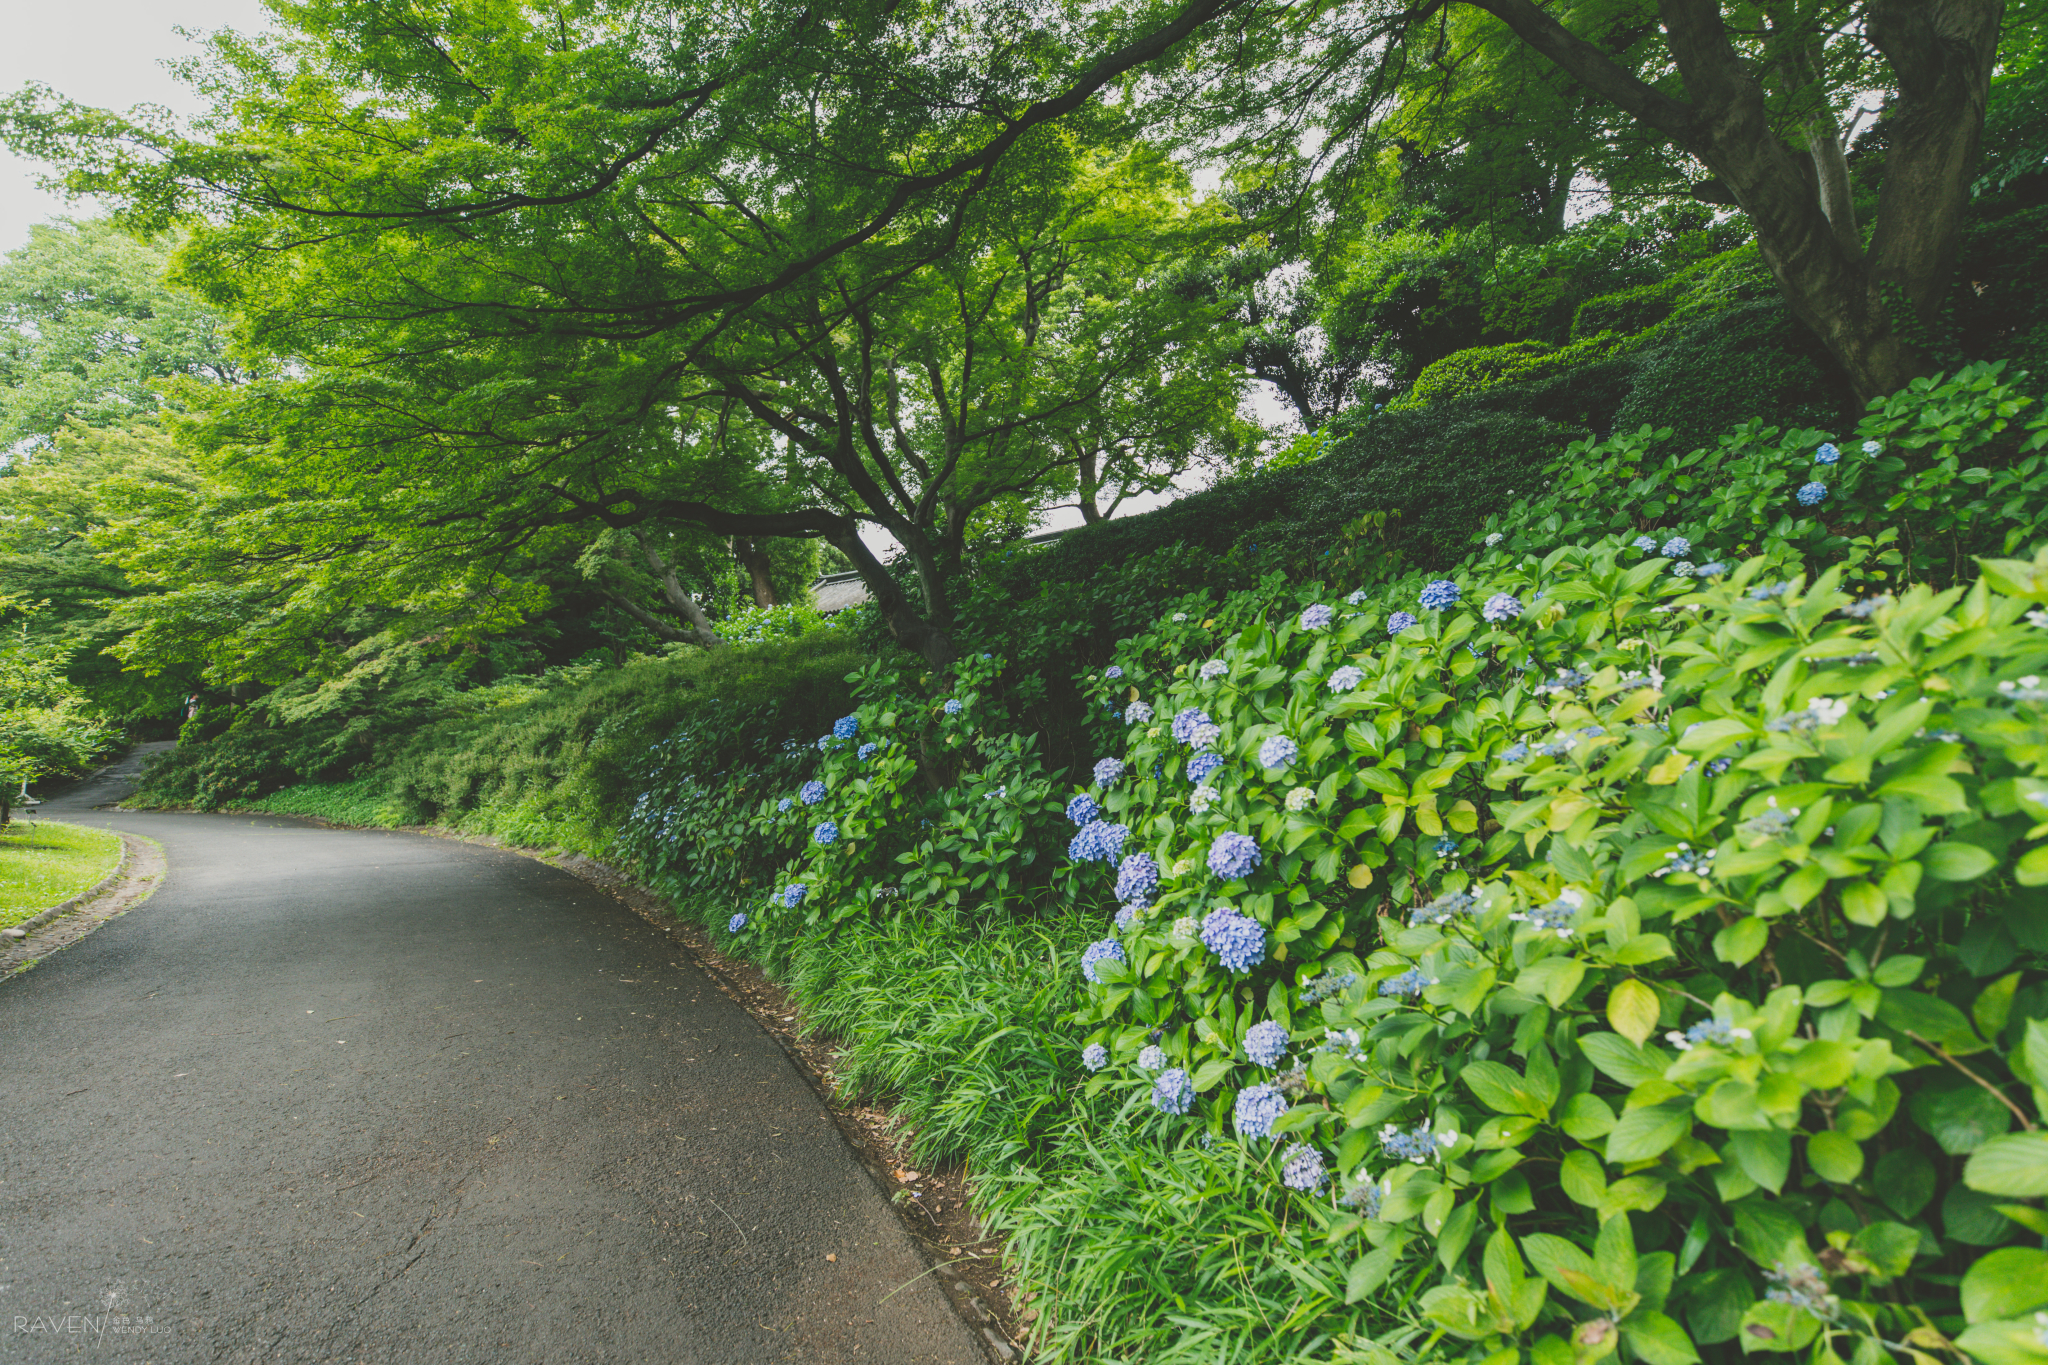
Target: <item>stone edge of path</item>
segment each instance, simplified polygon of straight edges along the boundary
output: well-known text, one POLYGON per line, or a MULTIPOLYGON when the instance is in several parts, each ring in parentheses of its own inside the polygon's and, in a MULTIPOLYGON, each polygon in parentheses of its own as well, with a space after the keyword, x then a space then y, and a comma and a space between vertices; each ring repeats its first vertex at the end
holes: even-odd
MULTIPOLYGON (((967 1244, 955 1226, 952 1236, 933 1236, 947 1229, 921 1227, 911 1216, 915 1201, 903 1197, 913 1182, 899 1178, 909 1164, 906 1140, 894 1133, 892 1119, 880 1107, 852 1105, 839 1095, 824 1060, 826 1045, 801 1035, 788 1021, 795 1008, 779 1006, 786 993, 757 969, 720 952, 701 928, 678 917, 665 899, 610 866, 581 854, 537 849, 436 825, 356 826, 311 815, 290 815, 237 807, 239 813, 266 815, 322 828, 408 833, 493 848, 547 864, 603 891, 669 937, 715 985, 770 1035, 818 1096, 879 1192, 896 1212, 918 1255, 959 1318, 984 1342, 989 1361, 1010 1365, 1027 1357, 1017 1338, 1028 1335, 1029 1319, 1018 1314, 1001 1286, 1002 1270, 999 1246, 994 1254, 943 1262, 935 1255, 943 1246, 967 1244), (761 984, 750 988, 748 977, 758 978, 761 984), (974 1262, 966 1271, 953 1267, 974 1262)), ((937 1181, 951 1185, 964 1213, 964 1178, 937 1181)), ((134 808, 137 813, 189 813, 189 808, 134 808)), ((155 880, 162 880, 161 848, 145 839, 157 857, 155 880)), ((0 958, 0 982, 10 973, 6 958, 0 958)), ((919 1179, 914 1184, 930 1190, 935 1180, 919 1179)), ((100 810, 130 810, 116 803, 100 810)))
POLYGON ((85 938, 103 924, 140 906, 162 884, 167 864, 161 845, 152 839, 116 830, 123 842, 123 855, 115 870, 95 886, 12 927, 27 931, 26 938, 0 938, 0 982, 29 969, 42 959, 85 938))

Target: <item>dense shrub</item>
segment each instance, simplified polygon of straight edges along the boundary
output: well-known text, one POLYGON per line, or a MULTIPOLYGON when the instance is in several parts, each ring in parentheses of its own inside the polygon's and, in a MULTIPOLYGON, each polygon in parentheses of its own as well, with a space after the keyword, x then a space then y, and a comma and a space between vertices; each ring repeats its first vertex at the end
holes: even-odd
POLYGON ((1854 415, 1846 387, 1812 335, 1792 317, 1782 303, 1774 299, 1745 304, 1671 330, 1642 361, 1628 395, 1612 415, 1613 430, 1631 430, 1647 422, 1674 430, 1676 443, 1686 449, 1711 443, 1718 433, 1760 411, 1773 413, 1784 425, 1843 426, 1854 415))

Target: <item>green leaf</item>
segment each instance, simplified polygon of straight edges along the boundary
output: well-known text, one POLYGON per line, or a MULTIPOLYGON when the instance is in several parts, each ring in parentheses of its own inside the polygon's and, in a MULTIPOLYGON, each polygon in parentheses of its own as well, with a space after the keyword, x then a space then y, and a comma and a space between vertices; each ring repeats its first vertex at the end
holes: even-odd
POLYGON ((1760 954, 1769 940, 1769 925, 1757 916, 1748 916, 1718 931, 1713 941, 1713 950, 1719 960, 1738 966, 1746 964, 1760 954))
POLYGON ((1730 1134, 1724 1155, 1733 1161, 1757 1184, 1775 1194, 1781 1192, 1790 1171, 1791 1157, 1791 1138, 1789 1132, 1774 1129, 1737 1131, 1730 1134))
POLYGON ((1692 1109, 1689 1103, 1651 1105, 1624 1113, 1607 1139, 1606 1160, 1616 1164, 1644 1160, 1662 1154, 1691 1131, 1692 1109))
POLYGON ((1394 1241, 1366 1253, 1353 1264, 1347 1276, 1345 1303, 1355 1303, 1368 1296, 1385 1283, 1398 1262, 1401 1243, 1394 1241))
POLYGON ((1639 1046, 1646 1041, 1656 1026, 1661 1010, 1660 998, 1652 987, 1638 979, 1631 978, 1621 982, 1610 992, 1606 1012, 1607 1020, 1617 1032, 1639 1046))
POLYGON ((1194 1072, 1191 1079, 1194 1087, 1199 1093, 1209 1090, 1229 1075, 1233 1067, 1233 1061, 1228 1058, 1217 1058, 1205 1063, 1194 1072))
POLYGON ((1744 1311, 1756 1298, 1742 1271, 1729 1267, 1686 1277, 1683 1304, 1692 1339, 1699 1344, 1716 1344, 1734 1339, 1739 1329, 1744 1311))
MULTIPOLYGON (((1621 1085, 1632 1088, 1649 1080, 1662 1078, 1670 1060, 1657 1048, 1640 1046, 1616 1034, 1596 1033, 1581 1036, 1578 1040, 1579 1048, 1598 1070, 1621 1085)), ((2044 1030, 2044 1045, 2048 1045, 2048 1030, 2044 1030)))
POLYGON ((1581 1149, 1567 1153, 1560 1166, 1559 1186, 1569 1199, 1588 1207, 1597 1207, 1606 1195, 1607 1185, 1603 1168, 1593 1153, 1581 1149))
POLYGON ((1936 843, 1920 856, 1928 876, 1945 881, 1967 881, 1979 877, 1995 868, 1997 860, 1989 851, 1975 844, 1953 840, 1936 843))
POLYGON ((1971 1018, 1979 1033, 1986 1039, 1995 1039, 2009 1019, 2014 996, 2022 974, 2014 972, 1987 986, 1972 1004, 1971 1018))
POLYGON ((1469 1063, 1459 1074, 1461 1080, 1480 1101, 1499 1113, 1527 1115, 1540 1120, 1548 1117, 1548 1107, 1528 1086, 1521 1075, 1503 1064, 1488 1060, 1469 1063))
POLYGON ((2016 1230, 2014 1223, 1999 1211, 2000 1196, 1985 1195, 1959 1184, 1950 1187, 1943 1196, 1941 1210, 1943 1231, 1947 1238, 1967 1246, 1994 1247, 2010 1239, 2016 1230))
POLYGON ((1988 1139, 1972 1153, 1963 1173, 1964 1183, 1971 1189, 1987 1194, 2011 1197, 2030 1197, 2048 1195, 2048 1133, 2033 1131, 1988 1139))
POLYGON ((1814 1172, 1825 1180, 1838 1184, 1846 1184, 1855 1180, 1863 1171, 1865 1154, 1857 1143, 1841 1132, 1829 1130, 1813 1134, 1807 1141, 1807 1159, 1814 1172))
POLYGON ((2027 1315, 2048 1302, 2048 1253, 2039 1249, 2014 1247, 1997 1249, 1980 1257, 1964 1275, 1961 1285, 1961 1301, 1966 1320, 1972 1323, 2027 1315))
POLYGON ((1934 1197, 1936 1180, 1934 1168, 1924 1155, 1910 1147, 1894 1149, 1881 1157, 1875 1168, 1873 1186, 1878 1196, 1894 1212, 1909 1219, 1918 1215, 1934 1197))
POLYGON ((1908 1109, 1915 1122, 1936 1139, 1944 1151, 1952 1155, 1970 1154, 2011 1127, 2012 1115, 1997 1098, 1982 1088, 1965 1080, 1943 1088, 1924 1088, 1913 1095, 1908 1109))
POLYGON ((1733 1205, 1736 1241, 1741 1250, 1759 1265, 1767 1269, 1777 1269, 1781 1264, 1804 1265, 1813 1264, 1805 1229, 1793 1215, 1777 1204, 1757 1199, 1745 1199, 1733 1205))
POLYGON ((1984 1365, 2048 1365, 2048 1347, 2035 1336, 2035 1325, 2031 1318, 1980 1323, 1972 1326, 1955 1339, 1958 1346, 1984 1365))
POLYGON ((1580 1093, 1567 1100, 1559 1118, 1559 1125, 1570 1136, 1582 1142, 1590 1142, 1611 1133, 1616 1121, 1613 1111, 1604 1101, 1589 1093, 1580 1093))
POLYGON ((1637 1311, 1621 1323, 1622 1337, 1638 1356, 1650 1365, 1689 1365, 1701 1359, 1689 1337, 1677 1322, 1661 1313, 1650 1311, 1637 1311))
POLYGON ((1949 1050, 1974 1050, 1980 1045, 1967 1019, 1960 1010, 1945 1000, 1925 993, 1899 990, 1885 990, 1876 1014, 1878 1022, 1949 1050))
POLYGON ((1907 1273, 1921 1244, 1921 1233, 1916 1229, 1896 1222, 1878 1221, 1867 1225, 1856 1232, 1849 1245, 1850 1260, 1860 1262, 1868 1269, 1861 1271, 1879 1285, 1907 1273))

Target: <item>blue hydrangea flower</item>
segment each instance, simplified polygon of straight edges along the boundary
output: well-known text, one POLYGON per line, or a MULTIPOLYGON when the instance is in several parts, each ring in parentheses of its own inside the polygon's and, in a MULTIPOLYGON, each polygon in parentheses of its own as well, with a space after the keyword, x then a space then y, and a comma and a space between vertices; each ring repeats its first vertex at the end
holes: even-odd
POLYGON ((1696 566, 1695 575, 1702 578, 1716 576, 1726 573, 1728 567, 1725 563, 1718 561, 1713 561, 1696 566))
POLYGON ((1658 547, 1658 542, 1652 537, 1647 535, 1637 536, 1632 543, 1634 548, 1646 553, 1655 551, 1658 547))
POLYGON ((1813 481, 1805 484, 1797 490, 1796 499, 1803 506, 1814 506, 1824 501, 1828 494, 1828 486, 1818 481, 1813 481))
POLYGON ((1461 590, 1453 580, 1439 579, 1426 584, 1419 596, 1419 605, 1426 610, 1442 610, 1456 604, 1461 598, 1461 590))
POLYGON ((1222 736, 1221 727, 1213 723, 1196 726, 1190 736, 1189 741, 1190 746, 1198 750, 1205 750, 1222 736))
POLYGON ((1482 608, 1482 615, 1485 620, 1496 623, 1516 619, 1523 613, 1523 606, 1519 599, 1511 593, 1502 592, 1495 594, 1489 598, 1482 608))
POLYGON ((1229 667, 1226 662, 1219 659, 1209 661, 1203 664, 1198 671, 1199 678, 1206 681, 1228 674, 1229 667))
POLYGON ((1389 619, 1387 625, 1389 636, 1396 636, 1407 629, 1417 625, 1418 619, 1412 614, 1404 611, 1394 612, 1389 619))
POLYGON ((841 740, 853 739, 859 733, 860 723, 857 715, 849 715, 834 722, 832 729, 832 737, 841 740))
POLYGON ((1862 443, 1861 450, 1865 455, 1874 456, 1881 452, 1883 446, 1876 440, 1867 440, 1862 443))
POLYGON ((857 751, 857 760, 866 761, 879 747, 878 743, 869 742, 861 745, 857 751))
POLYGON ((1300 615, 1298 621, 1299 628, 1304 631, 1313 631, 1326 628, 1334 618, 1333 609, 1323 604, 1314 604, 1304 610, 1300 615))
POLYGON ((1339 1202, 1355 1209, 1367 1220, 1379 1221, 1383 1198, 1389 1191, 1385 1189, 1380 1181, 1362 1173, 1360 1179, 1339 1195, 1339 1202))
POLYGON ((1289 1106, 1284 1094, 1275 1085, 1260 1083, 1240 1089, 1233 1108, 1233 1125, 1240 1138, 1268 1137, 1273 1123, 1286 1112, 1289 1106))
POLYGON ((817 747, 820 752, 826 752, 833 746, 833 737, 829 734, 821 736, 817 742, 817 747))
POLYGON ((823 846, 828 846, 838 841, 840 832, 835 821, 825 821, 816 826, 814 830, 814 841, 823 846))
POLYGON ((785 907, 793 909, 799 906, 807 896, 808 888, 806 884, 800 883, 792 883, 785 887, 781 894, 781 899, 785 907))
POLYGON ((744 912, 733 914, 728 923, 728 932, 735 935, 746 925, 748 918, 744 912))
POLYGON ((1090 945, 1084 952, 1082 960, 1082 971, 1088 981, 1100 984, 1097 964, 1106 959, 1121 962, 1125 961, 1124 949, 1118 939, 1106 938, 1090 945))
POLYGON ((1840 451, 1833 443, 1824 443, 1817 449, 1814 459, 1816 463, 1824 465, 1832 465, 1838 462, 1840 458, 1840 451))
POLYGON ((826 794, 826 788, 822 781, 812 780, 803 784, 799 790, 799 796, 805 805, 814 805, 823 799, 826 794))
POLYGON ((1111 784, 1121 778, 1126 770, 1124 761, 1111 757, 1106 757, 1097 761, 1093 768, 1094 783, 1104 786, 1111 784))
POLYGON ((1123 844, 1129 833, 1127 826, 1107 823, 1098 818, 1088 822, 1069 843, 1069 857, 1078 862, 1096 861, 1115 862, 1120 857, 1123 844))
POLYGON ((1456 840, 1448 836, 1438 838, 1434 846, 1434 851, 1437 857, 1441 858, 1453 856, 1457 850, 1456 840))
POLYGON ((1156 1045, 1148 1045, 1139 1053, 1136 1064, 1139 1068, 1147 1071, 1158 1072, 1166 1069, 1168 1062, 1167 1056, 1162 1048, 1156 1045))
POLYGON ((1291 1041, 1288 1031, 1276 1021, 1266 1020, 1254 1025, 1247 1033, 1244 1042, 1246 1056, 1259 1066, 1270 1068, 1275 1067, 1287 1054, 1291 1041))
POLYGON ((1379 1136, 1384 1150, 1391 1156, 1417 1164, 1425 1164, 1437 1158, 1443 1150, 1454 1144, 1455 1136, 1450 1134, 1436 1135, 1425 1125, 1404 1131, 1389 1123, 1383 1127, 1379 1136))
POLYGON ((1242 879, 1261 865, 1262 855, 1256 842, 1250 836, 1240 833, 1230 832, 1221 835, 1213 842, 1207 856, 1207 866, 1218 876, 1226 881, 1242 879))
POLYGON ((1109 1053, 1102 1043, 1091 1043, 1083 1051, 1082 1062, 1090 1072, 1099 1072, 1109 1064, 1109 1053))
POLYGON ((1365 600, 1367 595, 1364 589, 1359 589, 1348 595, 1345 600, 1349 605, 1356 606, 1361 605, 1365 600))
POLYGON ((1687 538, 1680 536, 1674 536, 1667 540, 1660 548, 1660 554, 1664 557, 1676 559, 1685 557, 1691 550, 1691 543, 1687 538))
POLYGON ((1144 701, 1140 700, 1131 702, 1125 709, 1124 718, 1127 724, 1139 724, 1147 722, 1153 719, 1154 713, 1152 706, 1144 701))
POLYGON ((778 812, 786 812, 792 807, 793 803, 791 798, 786 797, 779 800, 777 808, 778 812))
POLYGON ((1105 670, 1104 675, 1105 679, 1110 680, 1115 680, 1120 679, 1124 676, 1124 672, 1119 666, 1111 665, 1105 670))
POLYGON ((1411 969, 1380 983, 1378 994, 1383 997, 1418 998, 1429 985, 1434 984, 1432 979, 1418 969, 1411 969))
POLYGON ((1299 757, 1298 745, 1291 738, 1284 736, 1274 736, 1264 741, 1258 751, 1258 759, 1262 767, 1269 769, 1283 769, 1293 764, 1299 757))
POLYGON ((1187 775, 1192 782, 1200 783, 1225 763, 1220 755, 1210 752, 1201 752, 1192 757, 1187 766, 1187 775))
POLYGON ((1190 707, 1178 712, 1171 724, 1171 734, 1176 741, 1183 744, 1189 743, 1196 728, 1213 723, 1207 712, 1198 707, 1190 707))
POLYGON ((1159 1076, 1153 1087, 1153 1104, 1159 1111, 1171 1115, 1185 1115, 1192 1107, 1195 1097, 1195 1089, 1187 1072, 1180 1068, 1173 1068, 1159 1076))
POLYGON ((1074 796, 1068 803, 1065 810, 1066 817, 1078 825, 1085 825, 1096 819, 1100 812, 1100 807, 1092 797, 1085 793, 1074 796))
POLYGON ((952 698, 945 701, 942 708, 945 715, 958 715, 963 709, 963 704, 958 698, 952 698))
POLYGON ((1265 930, 1255 921, 1230 907, 1219 907, 1203 918, 1200 937, 1205 946, 1218 957, 1226 969, 1234 972, 1248 970, 1265 959, 1265 930))
POLYGON ((1124 857, 1119 866, 1115 890, 1118 900, 1129 905, 1149 905, 1159 885, 1160 869, 1151 855, 1143 852, 1135 852, 1124 857))
POLYGON ((1114 917, 1113 923, 1116 930, 1120 933, 1127 932, 1136 921, 1140 906, 1133 904, 1127 904, 1120 907, 1114 917))
POLYGON ((1321 1153, 1307 1144, 1297 1143, 1286 1149, 1283 1158, 1282 1182, 1290 1188, 1307 1193, 1319 1189, 1327 1180, 1327 1170, 1321 1153))
POLYGON ((1333 672, 1327 683, 1328 688, 1332 693, 1354 690, 1363 680, 1364 676, 1361 670, 1352 665, 1344 665, 1333 672))

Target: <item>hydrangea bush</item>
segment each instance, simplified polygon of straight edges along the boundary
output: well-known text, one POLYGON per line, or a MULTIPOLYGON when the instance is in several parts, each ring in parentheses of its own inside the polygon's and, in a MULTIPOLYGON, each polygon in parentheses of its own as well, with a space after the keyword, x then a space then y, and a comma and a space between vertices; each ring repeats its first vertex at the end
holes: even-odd
POLYGON ((1395 1342, 1434 1332, 1438 1355, 1576 1365, 1612 1354, 1667 1365, 1718 1355, 1790 1352, 1857 1364, 1961 1350, 1993 1365, 2048 1360, 2034 1314, 2048 1309, 2048 1132, 2048 734, 2048 561, 1989 561, 1969 590, 1846 593, 1841 565, 1812 581, 1784 547, 1714 577, 1684 579, 1621 541, 1493 560, 1430 586, 1439 605, 1391 640, 1388 616, 1415 607, 1415 582, 1307 630, 1297 595, 1224 633, 1218 617, 1167 624, 1125 648, 1118 683, 1184 724, 1127 728, 1128 779, 1096 797, 1158 882, 1092 969, 1080 1039, 1109 1059, 1088 1088, 1132 1095, 1142 1113, 1246 1144, 1315 1221, 1347 1301, 1394 1294, 1395 1342), (1297 747, 1284 773, 1260 757, 1275 737, 1297 747), (1529 604, 1519 617, 1481 607, 1503 593, 1529 604), (1222 759, 1196 783, 1188 772, 1198 753, 1222 759))

